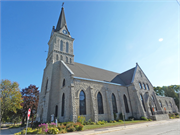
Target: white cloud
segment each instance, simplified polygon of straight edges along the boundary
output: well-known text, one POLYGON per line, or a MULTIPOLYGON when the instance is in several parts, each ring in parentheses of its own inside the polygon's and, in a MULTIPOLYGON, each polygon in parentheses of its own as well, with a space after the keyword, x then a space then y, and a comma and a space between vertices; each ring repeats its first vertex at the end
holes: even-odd
POLYGON ((163 41, 163 38, 161 38, 160 37, 159 42, 163 41))

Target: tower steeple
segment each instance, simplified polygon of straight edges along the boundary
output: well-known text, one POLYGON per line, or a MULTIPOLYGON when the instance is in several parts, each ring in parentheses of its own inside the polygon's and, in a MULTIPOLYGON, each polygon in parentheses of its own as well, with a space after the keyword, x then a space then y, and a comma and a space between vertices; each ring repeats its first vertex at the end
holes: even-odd
POLYGON ((65 20, 64 6, 63 8, 62 6, 61 11, 56 28, 53 25, 53 27, 50 38, 49 43, 48 41, 49 48, 47 61, 47 65, 49 65, 49 63, 52 63, 57 62, 62 60, 63 61, 66 63, 73 64, 74 62, 73 44, 74 39, 71 37, 69 32, 67 28, 66 19, 65 20))
MULTIPOLYGON (((67 27, 67 28, 66 19, 65 19, 64 7, 61 8, 61 12, 59 17, 58 22, 55 30, 57 32, 57 31, 60 31, 62 28, 65 27, 66 31, 68 32, 68 34, 70 34, 67 27)), ((62 5, 63 6, 63 5, 62 5)))

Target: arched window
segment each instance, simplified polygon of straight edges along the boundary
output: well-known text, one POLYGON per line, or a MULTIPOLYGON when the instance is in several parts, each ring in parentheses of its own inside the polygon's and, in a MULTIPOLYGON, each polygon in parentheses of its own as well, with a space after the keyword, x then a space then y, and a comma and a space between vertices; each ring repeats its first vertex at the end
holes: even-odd
POLYGON ((63 92, 62 101, 62 105, 61 116, 64 116, 64 111, 65 101, 65 97, 63 92))
POLYGON ((142 88, 141 82, 140 81, 139 84, 141 90, 142 88))
POLYGON ((47 92, 48 84, 48 80, 47 78, 45 90, 45 95, 47 92))
POLYGON ((79 104, 80 108, 79 106, 80 111, 80 115, 86 115, 86 103, 85 99, 86 99, 84 91, 82 90, 80 93, 80 98, 78 99, 80 99, 79 103, 81 104, 79 104))
POLYGON ((63 41, 61 39, 60 44, 60 51, 63 51, 63 41))
POLYGON ((57 118, 58 114, 58 105, 56 105, 55 110, 55 118, 57 118))
POLYGON ((69 44, 70 43, 66 42, 66 51, 68 54, 69 50, 69 44))
POLYGON ((66 61, 68 64, 68 57, 66 57, 66 61))
POLYGON ((115 95, 113 93, 112 95, 112 101, 113 109, 113 113, 117 113, 117 108, 115 95))
POLYGON ((143 84, 143 88, 146 89, 144 82, 143 84))
POLYGON ((103 105, 102 96, 100 92, 99 92, 97 96, 98 108, 98 114, 103 114, 104 113, 103 110, 103 105))
POLYGON ((146 84, 147 89, 149 90, 149 86, 150 85, 146 84))
POLYGON ((57 62, 59 58, 57 54, 56 57, 57 62))
POLYGON ((63 81, 63 88, 65 85, 65 78, 63 81))
POLYGON ((72 59, 70 57, 70 65, 72 63, 72 59))
POLYGON ((61 54, 61 60, 63 60, 63 56, 61 54))
POLYGON ((154 103, 155 101, 153 95, 151 97, 153 101, 154 103))
POLYGON ((126 113, 129 113, 129 109, 127 99, 125 95, 123 96, 125 108, 126 109, 126 113))
POLYGON ((169 101, 171 107, 172 109, 172 103, 169 101))
POLYGON ((165 101, 166 103, 167 108, 168 106, 168 105, 167 101, 165 101))
POLYGON ((162 107, 162 103, 159 99, 160 106, 162 107))
POLYGON ((142 95, 140 95, 141 100, 145 113, 146 111, 146 107, 145 109, 144 101, 142 95))

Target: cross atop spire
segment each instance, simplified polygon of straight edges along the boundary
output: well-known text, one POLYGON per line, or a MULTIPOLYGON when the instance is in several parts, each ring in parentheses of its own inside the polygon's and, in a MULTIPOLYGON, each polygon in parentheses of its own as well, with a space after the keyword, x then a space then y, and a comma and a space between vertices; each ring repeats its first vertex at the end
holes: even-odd
POLYGON ((64 6, 63 8, 64 3, 63 1, 61 11, 58 22, 56 27, 56 31, 58 31, 63 27, 65 26, 67 29, 66 19, 65 19, 64 6))

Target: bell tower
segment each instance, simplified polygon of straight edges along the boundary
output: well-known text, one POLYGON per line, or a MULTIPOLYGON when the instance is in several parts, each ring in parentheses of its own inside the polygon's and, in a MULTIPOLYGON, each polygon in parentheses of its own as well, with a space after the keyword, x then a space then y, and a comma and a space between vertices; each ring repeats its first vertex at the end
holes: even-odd
POLYGON ((48 56, 46 60, 46 66, 50 64, 51 63, 53 64, 54 62, 61 61, 61 60, 65 62, 65 63, 72 64, 74 63, 73 43, 74 39, 71 36, 69 31, 67 27, 65 16, 63 4, 61 10, 61 11, 57 24, 56 29, 54 25, 51 32, 51 34, 50 39, 48 43, 49 47, 48 52, 48 56))

